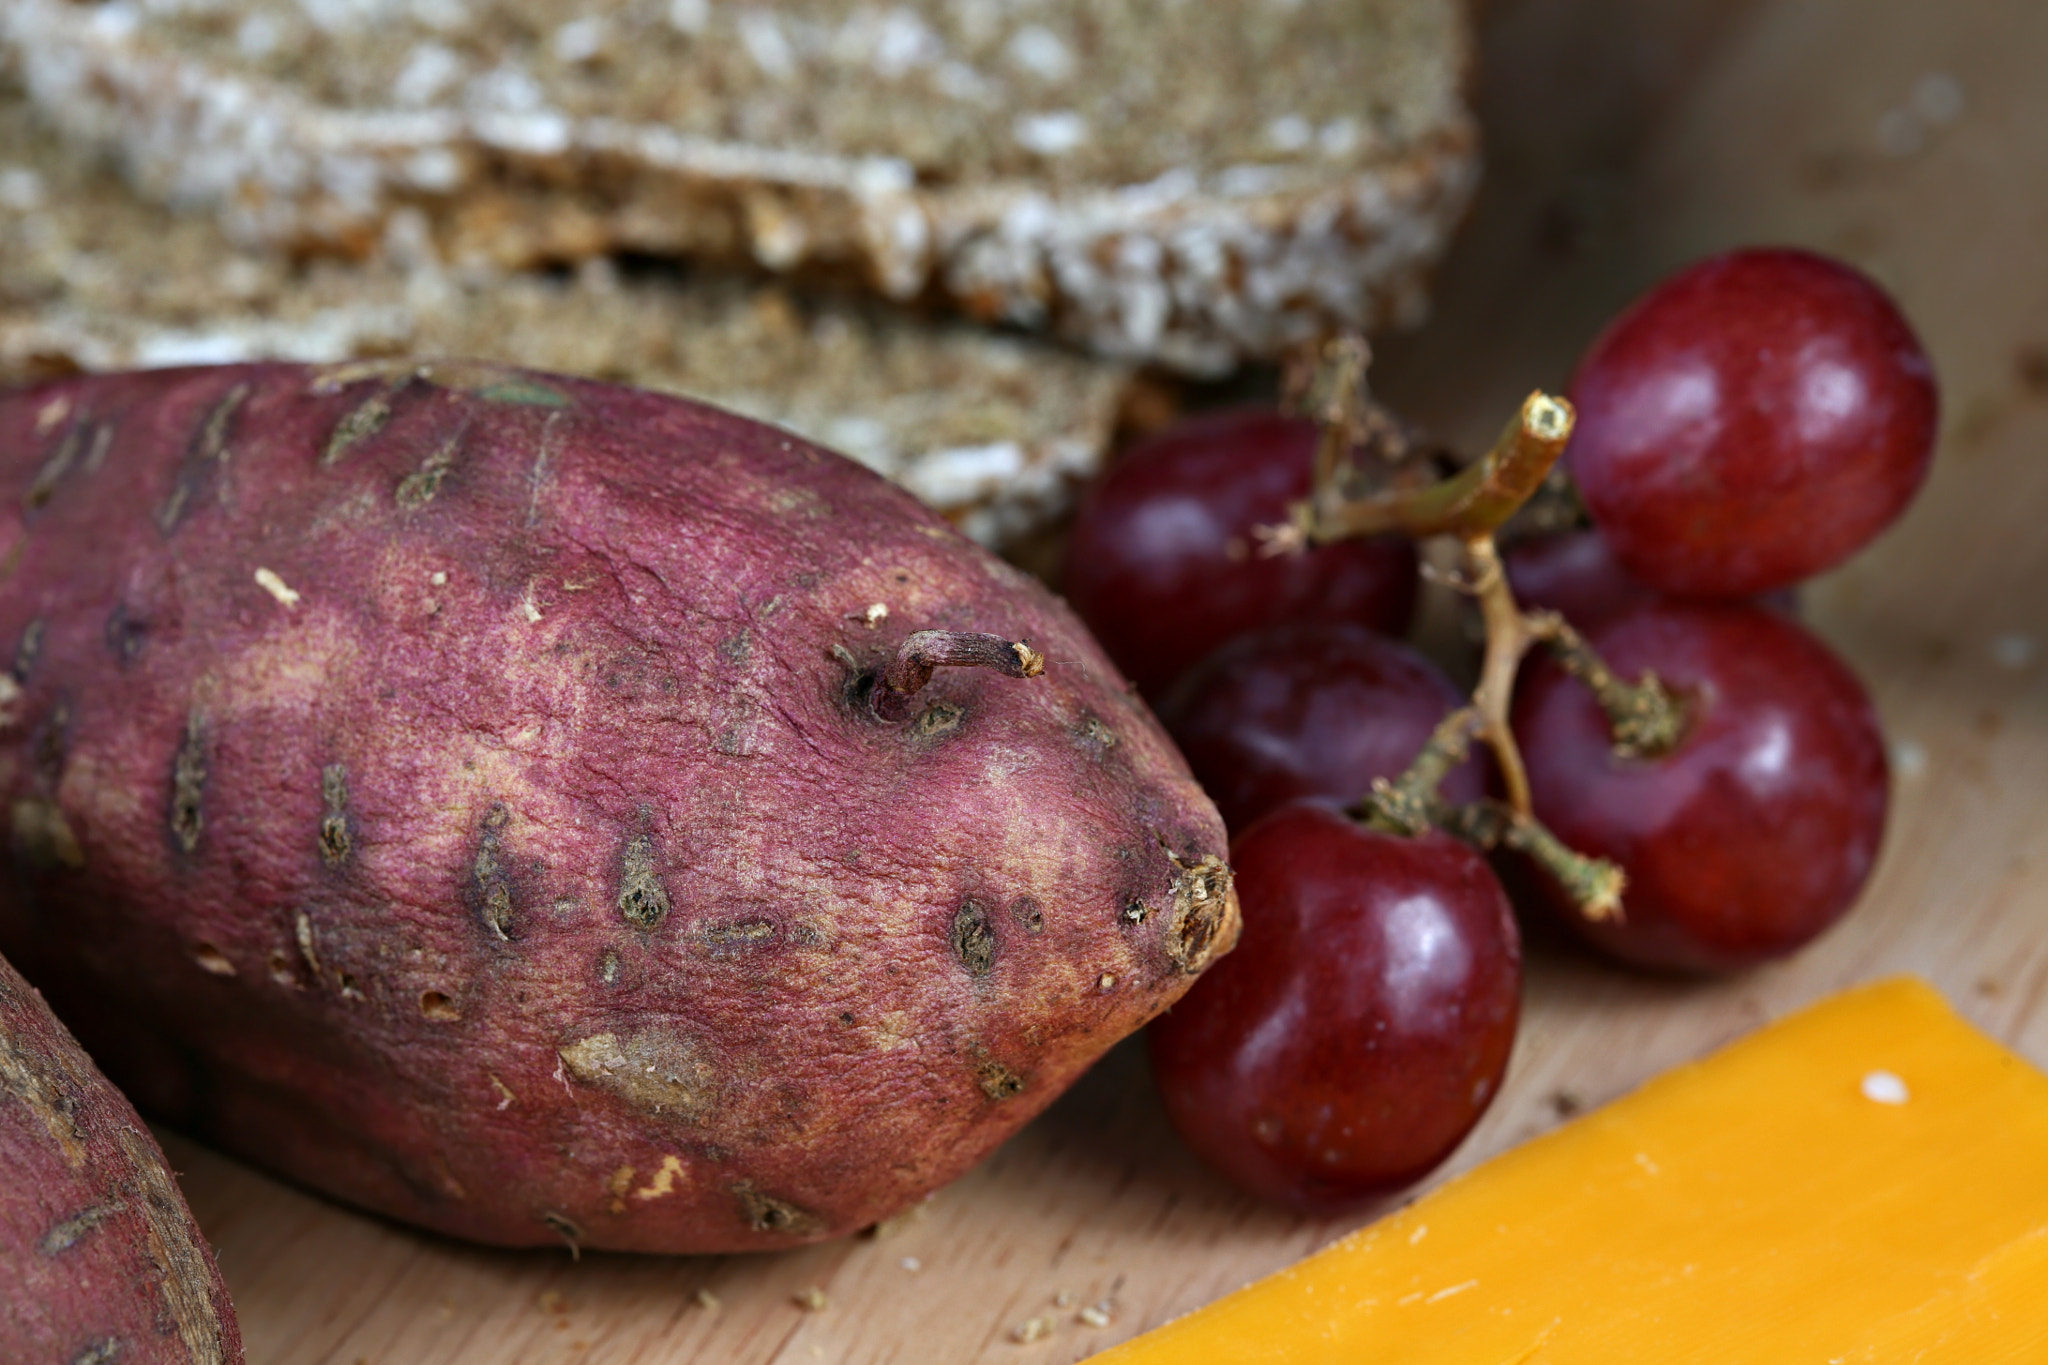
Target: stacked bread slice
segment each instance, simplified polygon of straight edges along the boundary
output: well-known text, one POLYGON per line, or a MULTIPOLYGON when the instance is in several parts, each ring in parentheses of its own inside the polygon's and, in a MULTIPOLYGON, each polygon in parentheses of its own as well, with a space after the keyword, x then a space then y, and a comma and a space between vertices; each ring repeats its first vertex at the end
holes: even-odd
POLYGON ((12 0, 0 8, 0 61, 11 62, 0 200, 12 241, 0 266, 0 356, 107 365, 258 354, 323 355, 455 350, 682 389, 789 425, 866 458, 998 543, 1059 512, 1068 485, 1099 462, 1133 365, 1213 376, 1339 326, 1379 328, 1420 314, 1428 272, 1476 179, 1473 127, 1460 97, 1468 40, 1460 0, 611 0, 12 0))
POLYGON ((863 299, 801 296, 779 283, 660 267, 624 271, 600 257, 569 273, 506 272, 489 266, 447 267, 429 250, 387 252, 370 261, 301 261, 224 242, 214 225, 137 199, 109 169, 77 155, 34 121, 19 93, 0 77, 0 384, 60 371, 277 358, 322 361, 405 354, 470 356, 608 378, 689 394, 788 427, 852 455, 912 489, 987 544, 1007 545, 1058 514, 1107 449, 1130 376, 1128 367, 962 323, 922 323, 863 299))

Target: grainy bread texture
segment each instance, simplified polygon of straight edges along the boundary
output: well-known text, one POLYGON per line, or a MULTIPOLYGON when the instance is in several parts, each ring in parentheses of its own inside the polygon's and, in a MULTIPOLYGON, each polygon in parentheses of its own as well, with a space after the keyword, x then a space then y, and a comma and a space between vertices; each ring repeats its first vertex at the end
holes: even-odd
MULTIPOLYGON (((137 1114, 8 961, 0 959, 0 1230, 0 1361, 25 1365, 241 1365, 243 1354, 236 1318, 211 1253, 166 1166, 162 1152, 137 1114)), ((14 688, 4 705, 10 712, 20 699, 14 688)))
POLYGON ((938 297, 979 318, 1045 328, 1101 352, 1211 374, 1336 325, 1369 328, 1418 316, 1426 274, 1476 179, 1475 133, 1459 92, 1469 44, 1460 0, 1041 0, 1017 6, 990 0, 796 0, 728 6, 700 0, 133 0, 12 0, 0 9, 0 45, 20 54, 36 102, 76 140, 118 151, 134 181, 157 199, 212 208, 239 238, 372 254, 400 210, 415 209, 446 256, 516 267, 624 251, 748 260, 766 269, 858 278, 894 298, 938 297))
POLYGON ((603 258, 565 274, 508 273, 490 264, 444 268, 417 210, 402 210, 387 228, 388 249, 370 260, 291 262, 276 252, 235 247, 213 222, 140 201, 99 158, 79 153, 37 122, 19 87, 0 72, 0 384, 64 371, 268 358, 323 362, 400 354, 466 356, 589 375, 687 394, 790 429, 849 454, 912 490, 985 545, 1005 546, 1053 521, 1068 508, 1073 489, 1102 465, 1130 377, 1129 367, 959 322, 934 323, 852 297, 802 298, 778 282, 660 268, 624 274, 603 258))

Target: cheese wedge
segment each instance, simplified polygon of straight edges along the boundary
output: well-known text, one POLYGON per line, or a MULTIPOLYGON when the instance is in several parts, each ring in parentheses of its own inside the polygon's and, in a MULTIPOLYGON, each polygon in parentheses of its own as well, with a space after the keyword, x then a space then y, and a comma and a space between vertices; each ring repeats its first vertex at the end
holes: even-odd
POLYGON ((1958 1018, 1930 986, 1897 978, 1834 996, 1502 1156, 1293 1267, 1094 1358, 1094 1365, 1361 1364, 1561 1365, 1565 1362, 1921 1362, 2048 1362, 2048 1077, 1958 1018))

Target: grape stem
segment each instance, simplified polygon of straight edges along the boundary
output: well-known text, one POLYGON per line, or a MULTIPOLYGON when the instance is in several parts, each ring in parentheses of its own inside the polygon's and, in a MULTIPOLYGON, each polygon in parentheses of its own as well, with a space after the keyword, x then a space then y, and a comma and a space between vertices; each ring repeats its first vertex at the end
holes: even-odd
POLYGON ((1371 359, 1370 346, 1362 336, 1346 334, 1330 339, 1322 348, 1321 363, 1312 367, 1303 401, 1316 415, 1319 428, 1312 488, 1339 487, 1342 464, 1350 449, 1365 437, 1366 375, 1371 359))
POLYGON ((1565 448, 1575 418, 1569 402, 1539 392, 1531 393, 1490 451, 1451 477, 1419 489, 1391 489, 1363 498, 1347 499, 1335 479, 1318 479, 1310 500, 1295 510, 1302 540, 1315 544, 1393 531, 1417 538, 1449 534, 1463 542, 1466 562, 1465 587, 1478 601, 1486 629, 1486 650, 1473 703, 1479 715, 1478 732, 1496 755, 1512 810, 1526 820, 1532 811, 1526 771, 1507 719, 1513 683, 1521 662, 1538 638, 1509 591, 1494 539, 1495 533, 1542 485, 1565 448))
POLYGON ((1524 763, 1508 718, 1514 685, 1521 663, 1536 640, 1527 620, 1516 604, 1491 533, 1485 531, 1465 541, 1466 571, 1464 586, 1478 601, 1485 631, 1485 648, 1472 702, 1480 717, 1479 734, 1495 755, 1511 809, 1521 818, 1532 818, 1533 804, 1524 763))
POLYGON ((1623 904, 1626 876, 1621 868, 1608 860, 1577 853, 1533 817, 1520 816, 1499 802, 1479 801, 1460 806, 1445 806, 1436 818, 1439 826, 1478 846, 1490 849, 1501 845, 1530 857, 1567 892, 1587 920, 1620 922, 1624 917, 1623 904))
MULTIPOLYGON (((1480 534, 1491 535, 1538 490, 1562 453, 1573 423, 1573 412, 1567 401, 1533 392, 1488 453, 1449 478, 1418 488, 1391 489, 1361 498, 1347 498, 1339 480, 1323 477, 1320 448, 1316 483, 1310 500, 1296 508, 1296 525, 1310 546, 1375 534, 1398 533, 1417 539, 1446 534, 1467 540, 1480 534)), ((1324 445, 1332 443, 1326 426, 1324 445)))
POLYGON ((1683 733, 1684 714, 1678 700, 1650 673, 1633 685, 1622 683, 1568 624, 1555 613, 1524 614, 1512 594, 1496 543, 1499 530, 1546 485, 1569 439, 1576 415, 1567 400, 1533 392, 1485 455, 1443 480, 1420 487, 1392 487, 1361 497, 1346 496, 1341 461, 1356 435, 1368 353, 1362 341, 1323 347, 1315 411, 1324 423, 1311 497, 1293 509, 1290 522, 1265 536, 1267 554, 1375 534, 1398 533, 1417 539, 1445 535, 1460 541, 1465 561, 1458 586, 1477 601, 1485 627, 1485 648, 1471 704, 1446 716, 1409 769, 1393 782, 1378 778, 1358 813, 1381 829, 1413 836, 1436 826, 1486 848, 1505 846, 1527 855, 1566 888, 1588 920, 1619 919, 1625 878, 1617 865, 1573 851, 1536 820, 1527 772, 1509 718, 1514 683, 1525 656, 1539 642, 1554 650, 1564 667, 1591 686, 1610 719, 1618 753, 1641 757, 1667 751, 1683 733), (1452 807, 1437 795, 1442 778, 1467 756, 1474 737, 1486 743, 1500 768, 1506 799, 1452 807))
POLYGON ((1548 611, 1529 614, 1525 619, 1527 630, 1546 645, 1561 667, 1588 687, 1608 718, 1615 754, 1627 758, 1657 758, 1673 750, 1684 736, 1689 718, 1684 699, 1667 687, 1653 671, 1645 671, 1634 684, 1623 681, 1560 614, 1548 611))
POLYGON ((1374 778, 1370 793, 1360 805, 1360 814, 1370 823, 1386 832, 1414 837, 1429 829, 1444 803, 1438 794, 1441 783, 1451 770, 1468 758, 1471 740, 1481 721, 1477 708, 1468 706, 1450 712, 1440 721, 1418 756, 1397 779, 1374 778))
POLYGON ((1620 920, 1626 877, 1620 868, 1609 861, 1575 852, 1533 816, 1492 800, 1452 806, 1437 794, 1442 779, 1469 755, 1470 742, 1485 723, 1478 706, 1467 706, 1446 714, 1412 764, 1395 781, 1378 778, 1357 812, 1367 823, 1388 832, 1411 838, 1438 827, 1484 849, 1504 846, 1529 856, 1565 889, 1589 920, 1620 920))
POLYGON ((1298 353, 1291 359, 1285 379, 1288 409, 1314 418, 1320 431, 1314 462, 1314 487, 1336 489, 1348 485, 1347 457, 1355 450, 1367 451, 1388 467, 1400 467, 1422 453, 1415 433, 1390 410, 1371 399, 1365 378, 1372 359, 1369 343, 1358 334, 1342 334, 1329 339, 1313 352, 1298 353))
POLYGON ((1331 342, 1323 352, 1323 435, 1311 499, 1295 507, 1290 527, 1267 536, 1272 550, 1392 532, 1419 538, 1448 534, 1462 543, 1466 563, 1460 587, 1478 601, 1487 644, 1473 701, 1479 716, 1477 732, 1496 754, 1510 806, 1524 819, 1532 813, 1526 771, 1507 719, 1514 680, 1527 653, 1538 642, 1548 646, 1564 668, 1591 688, 1608 717, 1618 755, 1653 758, 1672 749, 1683 735, 1687 716, 1682 701, 1649 672, 1632 684, 1621 681, 1567 622, 1555 612, 1522 613, 1507 583, 1495 539, 1502 526, 1545 488, 1569 438, 1576 417, 1568 401, 1533 392, 1488 452, 1451 477, 1420 488, 1392 488, 1361 498, 1346 498, 1336 464, 1356 416, 1340 399, 1345 386, 1357 390, 1369 355, 1360 342, 1348 349, 1331 342))

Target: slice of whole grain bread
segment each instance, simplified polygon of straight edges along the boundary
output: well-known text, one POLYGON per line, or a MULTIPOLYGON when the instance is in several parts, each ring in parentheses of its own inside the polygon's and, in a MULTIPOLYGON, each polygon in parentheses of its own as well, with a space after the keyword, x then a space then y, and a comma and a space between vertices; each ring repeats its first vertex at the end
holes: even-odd
POLYGON ((373 255, 396 214, 418 211, 448 259, 520 267, 624 251, 748 260, 772 271, 855 278, 898 300, 933 296, 979 318, 1043 328, 1102 353, 1211 374, 1335 326, 1374 327, 1419 315, 1427 272, 1475 183, 1475 134, 1460 91, 1468 44, 1461 0, 756 0, 99 0, 10 0, 0 8, 0 45, 17 53, 35 100, 71 139, 118 152, 133 182, 159 201, 211 207, 238 239, 373 255))
POLYGON ((1129 367, 959 322, 932 324, 862 299, 798 297, 778 282, 663 267, 623 273, 600 257, 569 273, 508 273, 486 263, 456 269, 440 264, 417 208, 394 214, 383 250, 368 260, 294 263, 279 253, 230 244, 211 219, 184 217, 135 197, 112 171, 39 125, 19 88, 0 70, 0 384, 74 368, 101 369, 270 357, 316 361, 412 355, 461 355, 607 378, 688 394, 780 424, 851 454, 919 494, 985 543, 1007 548, 1055 520, 1106 453, 1131 376, 1129 367))

